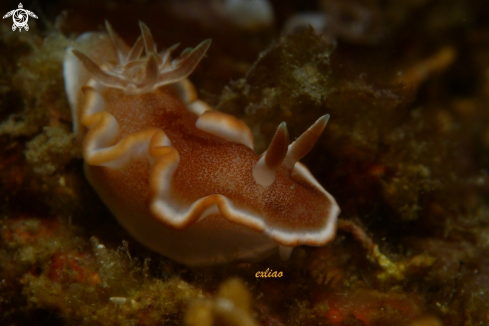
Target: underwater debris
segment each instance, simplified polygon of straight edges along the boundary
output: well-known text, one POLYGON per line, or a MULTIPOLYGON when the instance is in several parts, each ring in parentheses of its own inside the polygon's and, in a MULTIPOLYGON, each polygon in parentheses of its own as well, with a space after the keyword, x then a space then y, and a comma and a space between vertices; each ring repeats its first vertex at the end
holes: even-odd
POLYGON ((414 66, 410 67, 404 72, 398 72, 400 82, 413 88, 418 89, 420 85, 434 74, 443 72, 453 63, 456 58, 456 53, 454 47, 444 47, 428 58, 424 60, 416 62, 414 66))
POLYGON ((215 325, 228 326, 255 326, 259 325, 255 321, 252 315, 251 301, 252 302, 251 294, 241 279, 236 278, 225 281, 221 284, 215 297, 211 299, 199 299, 190 303, 185 316, 185 322, 187 326, 211 326, 215 325))
POLYGON ((367 258, 383 269, 383 272, 378 274, 377 277, 381 280, 390 280, 388 279, 402 280, 408 278, 409 274, 418 273, 422 270, 430 267, 435 263, 436 258, 423 254, 418 255, 396 262, 391 261, 388 257, 381 253, 378 245, 373 242, 371 238, 367 235, 363 229, 352 221, 340 219, 338 223, 338 228, 352 234, 356 240, 358 240, 367 251, 367 258))

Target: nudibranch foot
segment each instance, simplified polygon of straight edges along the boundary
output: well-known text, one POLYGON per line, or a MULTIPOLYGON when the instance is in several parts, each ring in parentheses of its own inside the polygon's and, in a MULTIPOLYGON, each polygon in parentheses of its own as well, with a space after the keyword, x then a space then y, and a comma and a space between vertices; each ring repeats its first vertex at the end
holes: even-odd
POLYGON ((233 116, 213 110, 208 104, 198 99, 194 86, 187 78, 205 54, 210 44, 210 40, 204 41, 193 49, 184 50, 178 58, 171 60, 175 45, 159 53, 148 27, 140 22, 141 36, 130 49, 107 22, 107 33, 88 33, 79 37, 73 47, 67 50, 64 65, 66 90, 73 115, 74 130, 83 140, 83 153, 86 176, 93 187, 121 224, 142 244, 185 265, 199 265, 223 263, 235 260, 258 261, 278 251, 283 259, 288 259, 294 247, 300 245, 323 246, 334 238, 339 207, 334 199, 314 178, 307 168, 298 161, 312 148, 325 127, 329 116, 323 116, 291 145, 285 123, 280 124, 268 150, 260 156, 253 151, 254 140, 248 126, 233 116))
POLYGON ((280 245, 279 248, 279 254, 281 259, 284 260, 288 260, 290 257, 294 248, 295 247, 288 247, 280 245))

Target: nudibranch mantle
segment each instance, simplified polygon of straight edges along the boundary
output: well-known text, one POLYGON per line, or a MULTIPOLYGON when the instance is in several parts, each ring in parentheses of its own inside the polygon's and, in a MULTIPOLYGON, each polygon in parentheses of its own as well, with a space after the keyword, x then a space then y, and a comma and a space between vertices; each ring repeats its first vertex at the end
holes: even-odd
POLYGON ((73 117, 74 131, 82 140, 85 173, 90 183, 121 224, 139 241, 148 247, 172 259, 190 266, 220 263, 236 260, 259 261, 279 250, 281 257, 287 259, 296 245, 322 246, 331 241, 336 234, 336 221, 340 210, 335 200, 315 179, 306 167, 298 162, 313 146, 325 127, 329 116, 323 116, 290 146, 285 122, 280 125, 267 151, 259 156, 253 150, 253 137, 249 128, 240 120, 227 114, 212 110, 209 105, 198 99, 193 85, 187 78, 204 56, 210 44, 210 40, 206 40, 193 49, 185 49, 177 59, 170 59, 176 45, 158 53, 148 27, 140 22, 142 35, 130 49, 107 23, 107 33, 85 33, 76 40, 75 45, 67 50, 64 63, 65 86, 73 117))

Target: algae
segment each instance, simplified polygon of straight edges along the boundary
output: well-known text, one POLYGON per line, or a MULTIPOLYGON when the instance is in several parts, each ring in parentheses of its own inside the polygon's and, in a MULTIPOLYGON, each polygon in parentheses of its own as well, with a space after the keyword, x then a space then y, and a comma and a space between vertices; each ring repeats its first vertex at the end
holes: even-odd
POLYGON ((488 233, 489 103, 489 33, 487 4, 475 1, 343 1, 339 12, 354 13, 357 7, 370 15, 370 21, 359 35, 348 29, 364 16, 338 15, 336 32, 320 34, 310 28, 289 35, 281 34, 283 23, 295 13, 313 9, 332 14, 339 1, 273 2, 277 24, 260 33, 185 22, 151 0, 90 3, 71 1, 32 8, 42 19, 32 23, 30 32, 12 33, 9 21, 0 23, 0 213, 0 325, 128 325, 235 324, 238 307, 250 325, 483 325, 489 323, 487 312, 489 287, 488 233), (292 138, 299 135, 320 116, 329 112, 331 119, 318 145, 304 160, 321 184, 336 197, 343 212, 335 241, 323 248, 297 248, 286 264, 274 257, 258 263, 241 263, 191 270, 142 248, 118 225, 88 185, 82 173, 79 145, 70 132, 71 119, 63 85, 62 60, 65 47, 81 32, 100 29, 106 17, 130 44, 138 34, 137 19, 145 21, 155 32, 157 42, 165 47, 180 41, 189 46, 211 36, 214 40, 210 53, 191 77, 202 99, 247 121, 255 135, 258 152, 265 150, 279 122, 286 121, 292 138), (283 278, 255 278, 255 273, 269 269, 283 272, 283 278), (224 307, 231 305, 230 320, 219 310, 224 299, 224 307))

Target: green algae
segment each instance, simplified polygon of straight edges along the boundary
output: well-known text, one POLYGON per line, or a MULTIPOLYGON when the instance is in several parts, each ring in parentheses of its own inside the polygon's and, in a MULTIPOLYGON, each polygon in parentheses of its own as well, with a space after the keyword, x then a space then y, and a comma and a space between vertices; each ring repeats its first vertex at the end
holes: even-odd
POLYGON ((306 126, 304 121, 311 122, 311 116, 317 117, 317 110, 335 87, 331 84, 329 58, 334 46, 325 41, 311 29, 304 33, 285 36, 275 42, 266 50, 262 52, 243 79, 238 80, 225 89, 216 108, 239 116, 251 127, 255 137, 255 148, 259 153, 266 149, 270 137, 278 126, 277 121, 287 121, 294 120, 293 124, 289 124, 292 134, 297 135, 297 130, 294 134, 294 128, 306 126), (310 49, 305 52, 301 49, 310 49))
MULTIPOLYGON (((32 311, 38 309, 52 309, 71 324, 86 325, 107 325, 111 324, 130 325, 163 325, 170 321, 174 324, 178 324, 179 318, 190 299, 202 297, 202 291, 175 276, 169 276, 165 281, 148 277, 148 263, 131 258, 128 249, 123 246, 113 249, 106 248, 94 236, 89 240, 76 228, 54 220, 28 219, 2 220, 2 233, 3 245, 0 254, 2 258, 2 275, 4 282, 12 283, 19 282, 23 290, 15 296, 21 295, 25 303, 22 311, 32 311)), ((18 307, 8 306, 13 298, 2 297, 4 310, 15 314, 18 307)), ((3 316, 8 321, 8 314, 3 316)))

